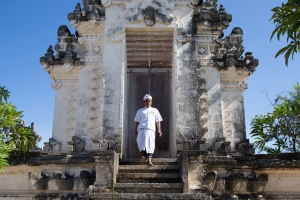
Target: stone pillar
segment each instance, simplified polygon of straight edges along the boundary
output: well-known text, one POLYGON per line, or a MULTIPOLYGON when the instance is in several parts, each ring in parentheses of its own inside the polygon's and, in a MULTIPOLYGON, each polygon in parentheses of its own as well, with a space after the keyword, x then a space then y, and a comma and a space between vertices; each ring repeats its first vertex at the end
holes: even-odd
MULTIPOLYGON (((68 14, 68 19, 70 20, 70 24, 77 30, 77 42, 75 46, 77 50, 77 54, 85 64, 84 68, 80 70, 79 75, 78 101, 76 114, 77 118, 75 130, 76 138, 69 142, 71 144, 75 144, 78 139, 84 142, 84 147, 83 151, 101 150, 101 142, 103 137, 101 128, 102 122, 101 104, 103 99, 102 88, 102 76, 104 40, 104 30, 105 26, 104 22, 105 18, 105 8, 98 2, 87 2, 83 1, 83 7, 82 9, 78 3, 73 12, 68 14), (83 16, 87 16, 87 20, 83 20, 83 16)), ((78 147, 74 150, 78 152, 78 147)))
POLYGON ((195 56, 195 45, 191 38, 193 33, 192 18, 192 13, 190 8, 186 7, 187 8, 180 8, 180 12, 190 13, 190 15, 187 15, 183 18, 179 18, 177 22, 177 27, 174 31, 175 45, 174 43, 175 51, 175 55, 174 76, 174 89, 175 87, 174 96, 175 111, 176 127, 176 138, 177 152, 179 153, 184 150, 197 149, 197 141, 199 138, 198 130, 199 126, 198 121, 198 81, 196 70, 197 64, 195 56))
POLYGON ((247 84, 243 83, 248 79, 248 72, 239 70, 240 71, 230 71, 221 71, 222 95, 222 112, 223 130, 223 134, 227 141, 231 142, 230 147, 231 145, 231 152, 237 152, 237 145, 246 139, 245 120, 244 104, 243 93, 247 88, 247 84))
POLYGON ((102 117, 101 113, 102 83, 102 62, 103 58, 102 54, 103 50, 103 31, 104 27, 101 25, 91 30, 83 29, 80 24, 77 28, 82 36, 78 39, 81 44, 87 49, 84 59, 86 66, 80 70, 79 77, 78 100, 77 117, 75 134, 83 140, 84 140, 84 150, 87 151, 95 150, 99 150, 100 146, 99 143, 99 139, 101 135, 101 129, 100 131, 102 117))
POLYGON ((100 113, 101 89, 101 68, 93 66, 88 66, 80 71, 79 86, 78 92, 77 117, 75 133, 77 137, 79 137, 83 139, 85 143, 84 150, 88 151, 93 150, 97 150, 100 148, 92 141, 96 141, 100 134, 100 121, 101 117, 100 113))
POLYGON ((116 182, 116 177, 118 170, 119 162, 119 158, 115 151, 98 151, 90 153, 94 157, 96 165, 96 179, 94 183, 94 185, 90 186, 88 190, 88 196, 93 199, 95 195, 103 193, 113 193, 114 189, 113 187, 116 182))
POLYGON ((207 120, 202 122, 202 127, 207 127, 207 132, 203 134, 202 139, 206 138, 207 142, 206 146, 207 150, 213 151, 214 150, 214 146, 213 146, 217 139, 218 138, 223 135, 222 124, 221 115, 222 117, 221 111, 220 98, 221 100, 220 81, 220 74, 218 70, 216 68, 207 66, 200 69, 205 70, 205 74, 203 76, 206 82, 206 87, 205 85, 206 91, 206 106, 208 107, 207 116, 207 120))
POLYGON ((56 150, 61 153, 67 153, 67 141, 72 140, 72 136, 75 136, 75 130, 76 110, 77 92, 78 80, 59 79, 52 83, 52 87, 56 90, 54 117, 52 134, 52 138, 57 142, 52 148, 49 152, 55 153, 56 150))
POLYGON ((103 43, 105 47, 103 53, 103 94, 104 94, 102 102, 102 131, 101 144, 101 150, 105 150, 107 149, 112 150, 121 151, 121 143, 123 132, 123 128, 121 127, 123 122, 124 102, 124 85, 123 81, 124 77, 124 58, 122 55, 126 52, 122 52, 127 49, 123 47, 126 43, 122 42, 125 35, 125 29, 123 25, 119 23, 119 15, 115 13, 120 13, 123 11, 122 8, 117 5, 111 5, 105 9, 106 18, 104 34, 105 34, 103 43))

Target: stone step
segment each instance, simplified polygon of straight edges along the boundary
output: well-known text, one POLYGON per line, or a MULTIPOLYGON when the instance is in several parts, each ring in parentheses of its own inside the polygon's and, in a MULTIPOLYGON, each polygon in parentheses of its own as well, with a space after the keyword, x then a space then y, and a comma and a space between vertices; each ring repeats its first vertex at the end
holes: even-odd
POLYGON ((119 173, 117 176, 117 182, 120 183, 181 183, 181 178, 179 173, 119 173))
POLYGON ((179 173, 119 173, 117 176, 117 178, 130 178, 134 179, 147 178, 181 178, 179 173))
POLYGON ((177 165, 159 165, 149 166, 145 164, 146 165, 119 165, 119 173, 159 173, 157 172, 166 173, 178 173, 179 171, 179 166, 177 165))
MULTIPOLYGON (((156 165, 178 165, 178 161, 177 158, 152 158, 152 163, 156 165)), ((120 165, 145 165, 147 161, 145 159, 139 158, 123 158, 121 159, 120 160, 120 165)))
POLYGON ((106 194, 102 194, 98 193, 100 194, 94 194, 93 197, 95 199, 100 199, 109 200, 107 199, 115 200, 113 199, 122 200, 164 200, 168 199, 177 200, 208 200, 212 199, 205 194, 201 193, 192 194, 172 193, 124 193, 106 194))
POLYGON ((115 183, 114 186, 114 191, 118 193, 182 193, 183 191, 183 184, 181 183, 115 183))

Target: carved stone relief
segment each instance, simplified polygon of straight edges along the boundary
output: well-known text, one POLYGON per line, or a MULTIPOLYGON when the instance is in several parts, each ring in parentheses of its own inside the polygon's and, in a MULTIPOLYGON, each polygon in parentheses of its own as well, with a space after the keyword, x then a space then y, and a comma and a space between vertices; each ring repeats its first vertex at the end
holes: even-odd
POLYGON ((121 22, 116 26, 118 27, 111 29, 107 32, 107 34, 108 40, 113 43, 119 42, 123 41, 122 40, 125 36, 125 24, 121 22))
POLYGON ((49 189, 50 182, 53 181, 56 186, 57 190, 73 190, 74 186, 80 182, 81 182, 83 186, 83 190, 87 189, 90 185, 93 185, 96 177, 96 173, 93 169, 91 173, 89 170, 81 170, 78 177, 76 176, 74 171, 70 169, 68 169, 64 172, 60 171, 56 171, 50 172, 49 171, 44 169, 41 173, 34 172, 30 172, 28 173, 28 177, 31 183, 34 190, 45 190, 49 189))
POLYGON ((173 17, 171 12, 172 8, 170 2, 161 0, 136 0, 126 4, 126 8, 124 12, 120 14, 120 18, 118 23, 112 28, 107 32, 108 40, 113 43, 120 42, 124 37, 126 23, 131 24, 135 24, 140 22, 144 22, 148 26, 154 26, 156 22, 169 25, 173 22, 173 17))
POLYGON ((67 143, 68 143, 67 147, 67 151, 72 152, 82 152, 84 148, 84 140, 79 137, 75 136, 73 136, 72 139, 72 141, 68 141, 67 143))
POLYGON ((155 23, 158 22, 165 24, 170 24, 173 20, 171 13, 171 5, 168 1, 158 0, 146 0, 144 1, 140 0, 136 0, 126 5, 126 9, 122 15, 121 17, 128 23, 136 23, 140 21, 144 21, 147 25, 148 26, 154 26, 155 23))

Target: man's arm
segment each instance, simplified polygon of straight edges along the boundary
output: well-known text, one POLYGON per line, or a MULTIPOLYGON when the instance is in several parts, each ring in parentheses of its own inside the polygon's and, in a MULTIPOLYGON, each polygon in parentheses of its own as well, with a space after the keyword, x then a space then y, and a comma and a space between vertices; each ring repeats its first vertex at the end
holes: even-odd
POLYGON ((157 130, 158 128, 159 137, 163 136, 162 135, 161 127, 161 123, 159 120, 157 123, 156 121, 157 130))
POLYGON ((135 128, 134 135, 136 139, 138 135, 137 127, 138 129, 139 122, 136 122, 135 124, 135 128))

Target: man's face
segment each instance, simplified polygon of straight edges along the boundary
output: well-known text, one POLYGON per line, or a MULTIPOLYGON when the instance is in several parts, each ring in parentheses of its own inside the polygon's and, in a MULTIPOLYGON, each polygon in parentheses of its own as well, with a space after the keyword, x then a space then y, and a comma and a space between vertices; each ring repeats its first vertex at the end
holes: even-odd
POLYGON ((144 100, 144 103, 145 107, 149 108, 152 104, 152 100, 151 99, 148 99, 144 100))

